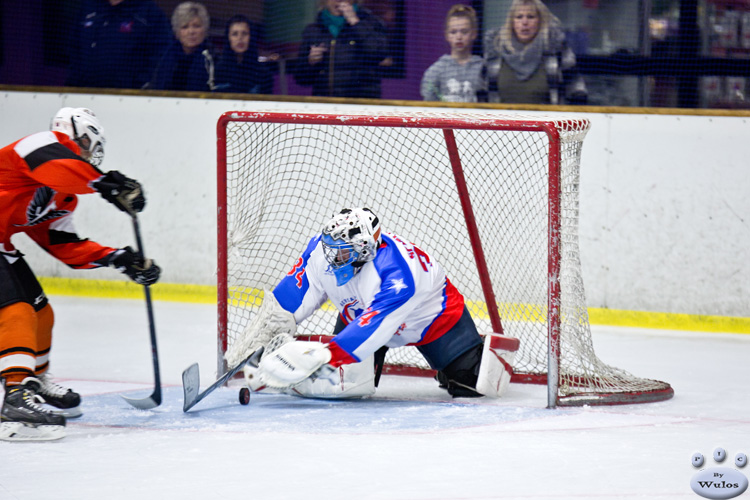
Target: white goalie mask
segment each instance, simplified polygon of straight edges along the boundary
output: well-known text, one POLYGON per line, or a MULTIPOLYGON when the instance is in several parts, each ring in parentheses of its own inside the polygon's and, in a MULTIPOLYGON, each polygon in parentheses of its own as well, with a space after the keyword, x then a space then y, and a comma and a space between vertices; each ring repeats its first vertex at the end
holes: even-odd
POLYGON ((105 140, 103 127, 92 111, 86 108, 76 108, 64 107, 59 110, 52 120, 50 130, 64 133, 81 147, 81 156, 94 166, 98 166, 103 162, 105 140))
POLYGON ((322 232, 322 243, 325 257, 337 279, 337 286, 341 286, 350 280, 363 264, 374 259, 381 240, 381 232, 379 218, 369 208, 345 208, 326 223, 322 232))

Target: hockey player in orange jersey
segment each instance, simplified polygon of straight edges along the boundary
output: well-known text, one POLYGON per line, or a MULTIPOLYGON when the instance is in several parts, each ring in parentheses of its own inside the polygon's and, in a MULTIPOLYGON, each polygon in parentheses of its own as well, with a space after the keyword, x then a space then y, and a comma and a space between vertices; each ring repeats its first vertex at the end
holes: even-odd
POLYGON ((15 233, 24 233, 54 257, 76 270, 112 266, 140 284, 149 285, 159 280, 160 268, 128 247, 120 249, 104 246, 78 236, 73 226, 72 216, 77 204, 77 195, 97 193, 121 210, 130 213, 140 212, 144 208, 145 199, 141 185, 117 171, 103 172, 98 168, 103 158, 105 141, 101 124, 88 108, 65 108, 59 110, 51 122, 51 130, 30 135, 0 149, 0 377, 4 380, 5 394, 0 415, 0 440, 48 440, 64 437, 65 410, 74 414, 80 402, 79 394, 54 383, 47 373, 54 315, 41 286, 19 251, 10 242, 15 233), (47 403, 64 411, 51 411, 40 403, 47 403))

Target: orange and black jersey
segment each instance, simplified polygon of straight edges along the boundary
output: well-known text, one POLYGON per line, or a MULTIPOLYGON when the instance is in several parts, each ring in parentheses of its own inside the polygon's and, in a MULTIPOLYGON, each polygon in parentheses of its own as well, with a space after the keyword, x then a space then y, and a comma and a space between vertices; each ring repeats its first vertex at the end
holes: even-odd
POLYGON ((33 134, 0 149, 0 252, 11 253, 15 250, 10 240, 14 234, 24 232, 53 256, 73 268, 82 269, 99 267, 115 249, 78 237, 73 227, 72 215, 77 205, 77 194, 87 194, 96 192, 92 184, 102 177, 103 173, 78 156, 79 146, 64 134, 50 131, 33 134))

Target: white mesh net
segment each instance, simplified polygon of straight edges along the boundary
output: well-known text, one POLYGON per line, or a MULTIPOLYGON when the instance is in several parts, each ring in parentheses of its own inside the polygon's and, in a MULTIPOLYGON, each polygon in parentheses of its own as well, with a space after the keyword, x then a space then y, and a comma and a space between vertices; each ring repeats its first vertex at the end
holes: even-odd
MULTIPOLYGON (((594 353, 587 314, 578 246, 578 190, 581 147, 589 125, 586 120, 558 120, 491 114, 416 113, 363 116, 320 116, 318 122, 300 114, 236 113, 226 123, 226 165, 219 165, 219 176, 226 174, 227 218, 226 265, 227 302, 226 333, 229 346, 250 320, 266 288, 272 288, 291 268, 309 240, 330 216, 345 206, 368 206, 380 217, 382 228, 410 239, 442 263, 455 287, 462 293, 481 333, 492 329, 442 128, 453 129, 489 274, 505 334, 521 339, 521 346, 516 358, 516 380, 543 381, 547 371, 547 351, 550 286, 559 280, 559 295, 552 292, 553 303, 559 304, 560 363, 559 397, 571 404, 636 402, 663 399, 671 395, 669 384, 636 377, 601 362, 594 353), (560 164, 560 199, 550 194, 550 165, 560 164), (550 270, 551 242, 560 236, 560 271, 550 270), (560 226, 550 239, 550 207, 559 202, 560 226), (540 121, 560 135, 559 163, 549 137, 540 121)), ((297 335, 330 334, 336 321, 336 309, 329 303, 298 327, 297 335)), ((390 349, 386 362, 392 365, 428 367, 415 348, 390 349)))

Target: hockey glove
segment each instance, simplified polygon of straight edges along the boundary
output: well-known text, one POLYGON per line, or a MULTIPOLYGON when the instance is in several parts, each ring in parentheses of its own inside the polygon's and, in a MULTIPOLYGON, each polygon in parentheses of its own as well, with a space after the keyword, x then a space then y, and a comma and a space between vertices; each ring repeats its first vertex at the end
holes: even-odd
POLYGON ((119 271, 125 274, 138 284, 143 285, 152 285, 158 281, 161 269, 150 259, 145 259, 128 246, 113 253, 109 265, 119 271))
POLYGON ((284 344, 276 350, 261 359, 257 369, 249 375, 246 371, 246 378, 251 389, 255 391, 265 388, 280 389, 286 389, 304 380, 319 371, 331 358, 331 353, 326 345, 319 342, 307 342, 293 341, 284 344))
POLYGON ((123 211, 132 214, 142 211, 145 205, 145 199, 141 184, 133 179, 129 178, 117 171, 109 171, 97 181, 92 184, 93 188, 102 195, 102 197, 123 211))

